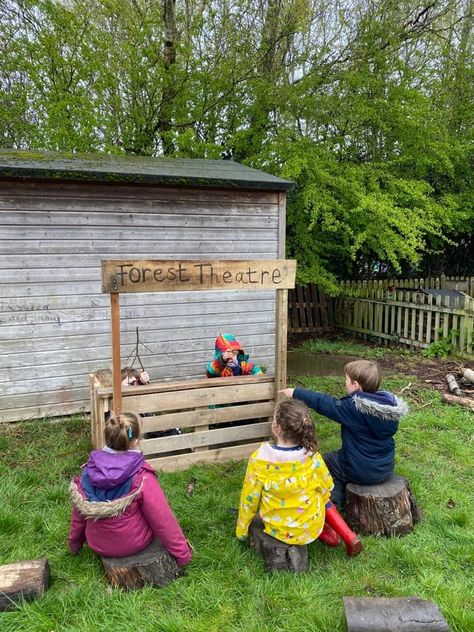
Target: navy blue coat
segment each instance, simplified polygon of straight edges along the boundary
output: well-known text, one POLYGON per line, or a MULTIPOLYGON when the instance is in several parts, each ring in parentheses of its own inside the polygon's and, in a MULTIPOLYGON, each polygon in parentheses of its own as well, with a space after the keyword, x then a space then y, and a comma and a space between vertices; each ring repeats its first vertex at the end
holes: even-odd
POLYGON ((375 393, 357 392, 340 399, 321 393, 301 388, 295 388, 293 397, 300 400, 317 412, 341 424, 342 447, 338 454, 340 464, 351 482, 362 484, 376 484, 388 479, 394 470, 395 445, 393 436, 398 428, 399 419, 408 413, 408 406, 405 401, 386 391, 379 391, 375 393))

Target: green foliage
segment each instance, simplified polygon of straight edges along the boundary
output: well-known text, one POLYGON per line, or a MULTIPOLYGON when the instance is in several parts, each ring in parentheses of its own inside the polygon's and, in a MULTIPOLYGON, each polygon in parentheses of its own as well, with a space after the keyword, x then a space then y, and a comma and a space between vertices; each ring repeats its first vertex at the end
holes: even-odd
MULTIPOLYGON (((426 357, 431 357, 446 358, 452 355, 454 351, 453 341, 453 337, 459 337, 459 331, 454 329, 449 331, 447 337, 443 337, 437 341, 431 343, 426 349, 422 349, 421 354, 426 357)), ((444 333, 443 332, 442 328, 437 332, 440 334, 444 333)))
POLYGON ((417 266, 445 265, 439 253, 460 244, 465 270, 473 260, 474 180, 471 166, 474 155, 474 59, 472 2, 454 3, 444 0, 425 6, 416 0, 326 3, 307 0, 256 3, 246 0, 173 3, 158 3, 145 0, 28 0, 0 0, 0 138, 6 147, 212 158, 231 158, 294 180, 297 187, 288 200, 288 254, 297 258, 300 282, 315 281, 328 291, 337 292, 335 278, 377 271, 410 272, 417 266))

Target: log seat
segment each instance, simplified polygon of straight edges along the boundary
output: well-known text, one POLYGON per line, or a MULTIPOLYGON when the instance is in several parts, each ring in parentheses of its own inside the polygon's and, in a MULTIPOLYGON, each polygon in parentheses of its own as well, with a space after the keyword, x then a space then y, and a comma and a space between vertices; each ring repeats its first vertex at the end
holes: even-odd
POLYGON ((265 568, 267 572, 276 571, 282 571, 286 570, 295 573, 300 573, 307 572, 309 568, 308 550, 306 545, 290 545, 275 538, 265 533, 263 521, 257 516, 252 522, 249 529, 250 546, 259 554, 263 557, 265 568))
POLYGON ((37 559, 21 561, 14 563, 0 566, 0 611, 5 611, 15 607, 18 601, 23 600, 30 601, 38 597, 43 596, 49 585, 50 573, 49 564, 47 558, 41 558, 37 559))
POLYGON ((173 556, 155 539, 144 549, 133 555, 124 557, 101 557, 104 568, 109 581, 113 587, 118 587, 128 590, 140 589, 147 585, 160 588, 165 586, 183 574, 183 570, 177 564, 173 556))
POLYGON ((404 477, 393 474, 390 479, 381 484, 368 486, 349 483, 346 487, 345 515, 347 523, 358 533, 369 535, 376 535, 389 537, 408 534, 413 528, 415 523, 421 519, 421 512, 417 505, 412 493, 408 482, 404 477))

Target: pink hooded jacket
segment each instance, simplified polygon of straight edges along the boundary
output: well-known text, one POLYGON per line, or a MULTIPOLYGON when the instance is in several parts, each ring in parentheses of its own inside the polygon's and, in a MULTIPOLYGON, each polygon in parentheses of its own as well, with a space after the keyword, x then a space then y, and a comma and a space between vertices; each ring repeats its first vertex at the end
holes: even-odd
POLYGON ((121 557, 131 555, 145 548, 156 537, 176 560, 180 567, 191 561, 192 553, 184 535, 170 508, 152 467, 146 463, 142 454, 136 451, 116 452, 106 450, 93 450, 80 478, 76 477, 72 480, 69 490, 72 507, 71 527, 68 540, 71 553, 77 554, 86 540, 90 548, 98 554, 104 556, 121 557))

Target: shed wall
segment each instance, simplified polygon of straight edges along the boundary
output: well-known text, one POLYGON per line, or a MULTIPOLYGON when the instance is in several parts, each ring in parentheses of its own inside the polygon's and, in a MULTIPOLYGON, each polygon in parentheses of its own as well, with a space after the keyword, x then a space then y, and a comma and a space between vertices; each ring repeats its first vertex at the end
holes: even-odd
MULTIPOLYGON (((184 189, 150 186, 16 181, 0 183, 0 272, 2 289, 0 300, 0 422, 73 413, 89 409, 88 373, 111 364, 110 307, 109 296, 100 291, 100 261, 107 258, 162 259, 276 259, 284 253, 284 205, 279 192, 207 189, 184 189)), ((203 377, 207 360, 212 357, 214 339, 218 333, 231 332, 237 334, 253 361, 266 365, 270 374, 274 372, 275 336, 275 292, 229 292, 149 293, 121 295, 122 365, 133 350, 138 326, 141 340, 149 349, 140 348, 140 356, 153 381, 203 377)))

